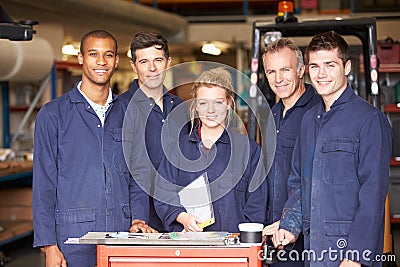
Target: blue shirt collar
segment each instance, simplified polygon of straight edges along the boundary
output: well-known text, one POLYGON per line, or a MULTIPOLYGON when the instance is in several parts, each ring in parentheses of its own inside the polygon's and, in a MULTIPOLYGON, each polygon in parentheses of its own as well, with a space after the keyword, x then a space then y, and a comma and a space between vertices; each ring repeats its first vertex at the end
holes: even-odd
MULTIPOLYGON (((134 100, 138 102, 148 101, 149 99, 141 89, 138 83, 138 79, 134 79, 131 85, 130 86, 129 91, 130 91, 132 96, 134 96, 134 100)), ((163 98, 164 102, 166 100, 173 100, 177 97, 176 96, 170 93, 164 85, 163 87, 164 93, 163 98)))
MULTIPOLYGON (((193 129, 189 137, 189 140, 193 142, 199 142, 201 141, 199 136, 198 131, 199 124, 198 123, 193 129)), ((222 143, 229 144, 230 142, 229 134, 228 133, 226 129, 225 129, 220 137, 216 142, 216 143, 220 142, 222 143)))

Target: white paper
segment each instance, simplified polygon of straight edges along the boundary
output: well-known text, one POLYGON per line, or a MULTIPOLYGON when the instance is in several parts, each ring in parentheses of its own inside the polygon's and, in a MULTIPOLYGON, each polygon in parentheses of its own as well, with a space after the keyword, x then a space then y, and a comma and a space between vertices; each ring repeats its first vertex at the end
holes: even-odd
POLYGON ((79 244, 79 238, 69 238, 63 243, 68 244, 79 244))
POLYGON ((214 223, 215 222, 214 215, 213 207, 211 197, 207 173, 203 173, 191 183, 179 192, 180 202, 182 206, 186 209, 188 213, 195 216, 199 218, 202 222, 199 227, 203 228, 214 223))

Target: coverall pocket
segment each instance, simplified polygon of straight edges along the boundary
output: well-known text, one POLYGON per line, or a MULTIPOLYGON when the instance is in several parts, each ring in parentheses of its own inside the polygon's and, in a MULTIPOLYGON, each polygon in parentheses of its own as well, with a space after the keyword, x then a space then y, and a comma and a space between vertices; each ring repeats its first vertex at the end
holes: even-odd
POLYGON ((327 236, 348 236, 349 229, 352 222, 350 221, 325 221, 324 224, 324 234, 327 236))
MULTIPOLYGON (((96 208, 72 208, 70 209, 60 210, 56 210, 56 221, 58 232, 59 237, 57 239, 61 248, 68 245, 62 244, 69 238, 75 238, 80 237, 90 231, 96 231, 96 208)), ((71 253, 75 253, 79 254, 79 250, 74 252, 72 250, 71 253)))
POLYGON ((132 220, 131 212, 129 204, 126 203, 121 205, 122 213, 124 215, 123 220, 124 230, 126 231, 130 228, 132 220))
POLYGON ((286 170, 290 170, 291 166, 291 159, 293 154, 294 147, 296 142, 296 137, 294 136, 286 136, 282 143, 284 154, 285 154, 284 167, 286 170), (289 158, 290 160, 288 160, 289 158))
POLYGON ((324 242, 324 246, 321 251, 331 251, 333 257, 328 256, 326 252, 325 256, 329 267, 330 266, 338 266, 338 264, 342 260, 341 256, 344 249, 345 250, 348 245, 348 239, 349 231, 352 221, 325 221, 323 225, 324 229, 323 228, 325 238, 323 238, 324 242))
POLYGON ((326 139, 322 147, 323 168, 323 179, 326 184, 335 185, 347 185, 351 183, 356 181, 356 166, 355 159, 358 148, 358 141, 345 138, 336 138, 334 139, 326 139))
POLYGON ((122 142, 123 138, 123 132, 122 128, 114 128, 116 129, 111 129, 111 134, 113 138, 114 142, 114 165, 117 170, 121 172, 129 172, 128 166, 127 166, 125 158, 123 145, 124 143, 122 142))
POLYGON ((283 144, 282 142, 283 147, 290 148, 294 148, 296 142, 296 138, 294 137, 290 137, 288 136, 287 138, 283 140, 283 144))
POLYGON ((245 198, 248 184, 247 179, 242 177, 238 177, 237 175, 230 174, 225 178, 223 183, 219 182, 220 192, 219 190, 220 195, 218 196, 212 193, 213 197, 214 198, 218 199, 222 197, 219 201, 220 211, 225 214, 228 211, 230 211, 229 216, 228 214, 224 215, 231 220, 235 218, 235 221, 238 221, 237 216, 238 216, 237 212, 233 212, 233 210, 240 211, 244 209, 246 199, 245 198))
POLYGON ((113 128, 115 129, 111 129, 111 134, 115 142, 122 142, 122 128, 113 128))
POLYGON ((234 200, 237 206, 237 209, 241 211, 238 215, 243 222, 245 220, 244 215, 244 209, 246 205, 246 193, 248 189, 248 183, 249 185, 248 179, 242 177, 239 181, 235 186, 234 188, 235 198, 234 200))
POLYGON ((225 177, 218 180, 218 185, 220 189, 223 189, 223 191, 229 191, 233 189, 242 192, 246 192, 248 184, 247 178, 239 177, 236 175, 230 174, 226 174, 225 177))

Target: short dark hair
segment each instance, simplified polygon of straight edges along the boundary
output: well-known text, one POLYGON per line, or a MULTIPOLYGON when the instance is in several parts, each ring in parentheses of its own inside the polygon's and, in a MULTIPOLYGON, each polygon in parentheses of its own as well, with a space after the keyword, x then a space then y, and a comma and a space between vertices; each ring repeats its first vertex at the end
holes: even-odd
POLYGON ((86 41, 89 37, 102 38, 112 39, 114 41, 115 47, 115 51, 116 55, 118 51, 118 46, 116 38, 111 34, 108 32, 104 30, 94 30, 92 31, 87 33, 82 37, 80 45, 80 51, 83 56, 84 52, 84 46, 86 42, 86 41))
POLYGON ((169 56, 168 42, 161 34, 154 32, 139 32, 137 33, 136 33, 132 40, 130 48, 132 57, 132 62, 136 62, 136 57, 135 52, 137 49, 141 49, 156 46, 156 49, 163 50, 164 54, 164 55, 168 60, 169 56))
POLYGON ((329 31, 322 33, 318 34, 313 37, 308 46, 305 53, 305 58, 308 65, 309 59, 309 52, 312 52, 322 50, 326 50, 330 51, 331 50, 338 49, 338 56, 342 61, 344 66, 350 58, 349 45, 342 36, 338 34, 334 31, 329 31))

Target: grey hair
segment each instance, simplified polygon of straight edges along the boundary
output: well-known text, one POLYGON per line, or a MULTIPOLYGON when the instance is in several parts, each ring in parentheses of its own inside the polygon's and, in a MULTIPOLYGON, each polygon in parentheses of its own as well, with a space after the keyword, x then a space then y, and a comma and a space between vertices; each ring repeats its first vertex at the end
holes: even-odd
POLYGON ((300 76, 300 73, 301 69, 304 65, 303 53, 302 52, 298 46, 297 46, 292 38, 283 37, 273 42, 268 45, 267 46, 264 53, 262 57, 263 63, 265 69, 265 58, 267 53, 275 53, 285 48, 288 48, 294 52, 297 60, 297 76, 300 76))

